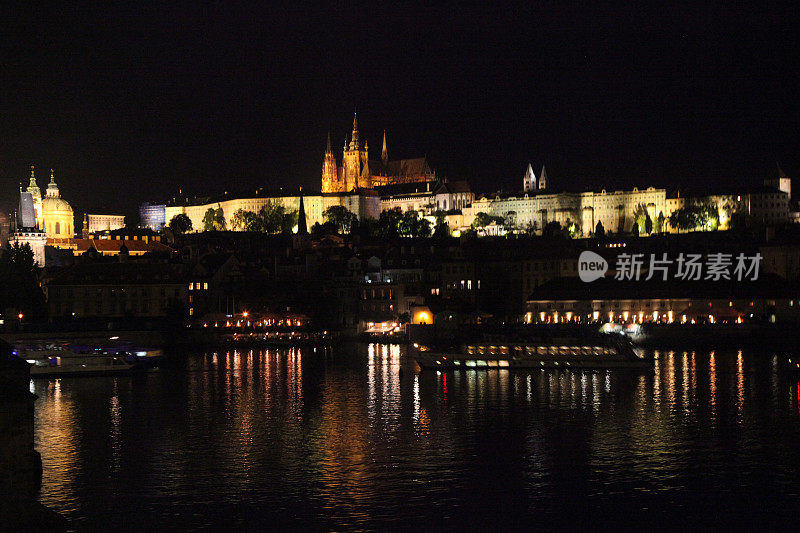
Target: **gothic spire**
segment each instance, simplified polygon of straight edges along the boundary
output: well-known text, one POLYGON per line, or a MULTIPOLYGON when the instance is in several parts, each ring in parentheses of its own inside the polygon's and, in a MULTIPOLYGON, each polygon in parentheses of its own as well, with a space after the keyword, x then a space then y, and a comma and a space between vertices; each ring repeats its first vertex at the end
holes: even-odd
POLYGON ((298 212, 298 228, 297 235, 307 235, 308 233, 307 221, 305 212, 303 196, 302 195, 302 188, 300 191, 300 202, 298 212))
POLYGON ((327 140, 326 155, 328 154, 332 154, 331 141, 330 135, 330 131, 329 131, 327 136, 327 140))
POLYGON ((388 152, 387 148, 386 133, 384 129, 383 135, 382 150, 381 157, 382 163, 386 166, 388 162, 388 152))
POLYGON ((546 189, 547 185, 547 180, 545 167, 543 164, 542 170, 539 177, 539 189, 546 189))
POLYGON ((353 128, 351 136, 351 149, 353 148, 357 149, 359 146, 359 136, 357 118, 357 112, 354 112, 354 117, 353 128))

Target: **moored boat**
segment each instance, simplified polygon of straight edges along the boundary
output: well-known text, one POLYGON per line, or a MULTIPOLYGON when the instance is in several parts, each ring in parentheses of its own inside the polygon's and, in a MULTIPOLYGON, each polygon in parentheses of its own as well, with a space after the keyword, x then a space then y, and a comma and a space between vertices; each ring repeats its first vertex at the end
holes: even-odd
POLYGON ((492 344, 476 343, 465 345, 460 352, 446 352, 428 351, 420 347, 413 356, 421 368, 442 370, 449 369, 475 370, 479 369, 546 368, 578 369, 587 368, 607 369, 612 368, 653 368, 653 359, 635 350, 629 344, 622 342, 602 342, 592 343, 560 338, 559 342, 546 342, 523 344, 492 344))
POLYGON ((35 357, 28 353, 24 358, 31 366, 31 378, 44 377, 56 377, 86 375, 101 375, 123 373, 131 371, 137 365, 125 360, 125 355, 102 353, 92 353, 88 354, 74 354, 50 355, 35 357))

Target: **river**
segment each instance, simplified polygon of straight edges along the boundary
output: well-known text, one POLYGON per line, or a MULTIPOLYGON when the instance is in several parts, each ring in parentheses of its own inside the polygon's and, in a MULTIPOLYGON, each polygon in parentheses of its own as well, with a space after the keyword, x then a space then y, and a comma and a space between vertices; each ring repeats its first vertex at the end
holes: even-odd
POLYGON ((561 529, 660 526, 741 526, 746 523, 792 527, 800 507, 800 383, 788 369, 785 353, 734 351, 658 351, 654 371, 500 371, 416 372, 403 347, 392 345, 351 345, 336 349, 285 349, 190 354, 178 364, 131 376, 36 380, 30 386, 39 397, 35 405, 36 446, 42 455, 44 470, 40 501, 66 516, 77 530, 255 530, 297 528, 316 530, 546 528, 561 529))

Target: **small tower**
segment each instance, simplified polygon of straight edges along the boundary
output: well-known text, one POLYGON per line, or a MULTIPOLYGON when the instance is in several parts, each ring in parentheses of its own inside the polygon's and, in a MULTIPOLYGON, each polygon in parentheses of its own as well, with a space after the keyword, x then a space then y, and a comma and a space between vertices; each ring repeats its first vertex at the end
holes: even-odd
POLYGON ((543 167, 539 177, 538 184, 538 190, 542 190, 546 189, 547 185, 547 180, 545 167, 543 164, 543 167))
POLYGON ((86 213, 85 212, 84 216, 82 232, 82 238, 85 239, 89 239, 90 235, 89 233, 88 222, 88 218, 86 213))
POLYGON ((530 162, 523 178, 523 192, 530 192, 536 189, 537 185, 537 179, 533 171, 530 162))

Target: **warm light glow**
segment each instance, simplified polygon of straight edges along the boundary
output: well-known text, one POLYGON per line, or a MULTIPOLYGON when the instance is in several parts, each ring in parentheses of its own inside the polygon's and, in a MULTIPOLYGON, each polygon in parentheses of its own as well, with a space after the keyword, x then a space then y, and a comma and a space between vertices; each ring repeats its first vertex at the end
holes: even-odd
POLYGON ((24 314, 20 313, 19 312, 18 317, 21 321, 23 317, 23 315, 24 314))
POLYGON ((248 317, 248 313, 249 312, 245 311, 244 310, 243 315, 245 318, 248 317))

